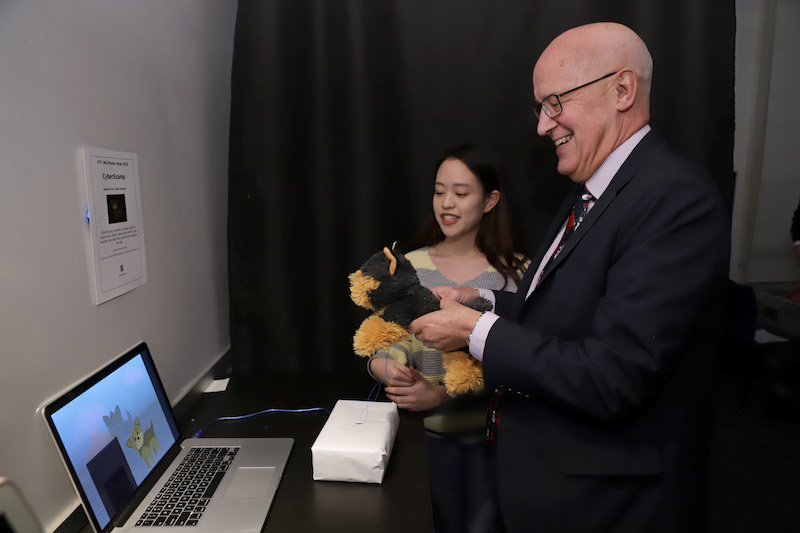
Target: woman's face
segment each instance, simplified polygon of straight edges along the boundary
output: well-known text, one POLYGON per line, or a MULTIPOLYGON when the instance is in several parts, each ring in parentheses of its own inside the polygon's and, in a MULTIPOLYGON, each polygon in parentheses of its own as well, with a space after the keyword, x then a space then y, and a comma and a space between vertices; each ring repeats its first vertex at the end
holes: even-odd
POLYGON ((451 158, 444 161, 439 168, 436 175, 433 199, 433 209, 435 217, 446 239, 458 239, 466 237, 474 239, 484 214, 492 209, 496 204, 499 198, 499 191, 493 191, 487 197, 479 180, 461 160, 451 158))

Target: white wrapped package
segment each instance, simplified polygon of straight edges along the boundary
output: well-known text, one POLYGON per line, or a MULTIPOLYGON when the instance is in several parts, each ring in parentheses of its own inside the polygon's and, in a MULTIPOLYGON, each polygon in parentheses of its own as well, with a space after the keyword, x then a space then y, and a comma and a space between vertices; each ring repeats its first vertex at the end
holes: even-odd
POLYGON ((350 400, 338 400, 320 433, 311 448, 314 480, 381 483, 390 457, 399 424, 399 417, 396 405, 390 402, 373 402, 350 400))

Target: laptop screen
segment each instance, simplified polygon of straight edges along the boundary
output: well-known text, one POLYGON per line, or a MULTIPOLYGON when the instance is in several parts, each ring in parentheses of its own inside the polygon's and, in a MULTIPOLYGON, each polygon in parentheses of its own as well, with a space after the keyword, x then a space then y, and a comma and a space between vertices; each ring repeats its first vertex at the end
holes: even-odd
POLYGON ((145 343, 137 346, 60 397, 45 408, 45 417, 75 484, 80 493, 90 518, 99 529, 103 529, 127 502, 180 435, 167 398, 145 343))

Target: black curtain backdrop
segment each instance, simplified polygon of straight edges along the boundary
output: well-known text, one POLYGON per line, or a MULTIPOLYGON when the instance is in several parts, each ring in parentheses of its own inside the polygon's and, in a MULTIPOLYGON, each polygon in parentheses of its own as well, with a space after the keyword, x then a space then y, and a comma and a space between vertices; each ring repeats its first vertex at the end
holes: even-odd
POLYGON ((733 195, 734 71, 735 7, 733 0, 674 0, 669 2, 632 0, 549 2, 518 0, 239 0, 232 74, 228 219, 230 322, 234 371, 364 371, 364 361, 352 354, 352 334, 368 313, 350 301, 347 276, 370 255, 395 241, 403 252, 430 208, 435 161, 445 146, 472 141, 495 152, 503 166, 519 249, 531 254, 570 183, 556 173, 553 143, 536 137, 530 74, 538 55, 557 34, 573 26, 596 21, 616 21, 629 25, 643 37, 654 58, 651 126, 679 152, 710 172, 730 207, 733 195))

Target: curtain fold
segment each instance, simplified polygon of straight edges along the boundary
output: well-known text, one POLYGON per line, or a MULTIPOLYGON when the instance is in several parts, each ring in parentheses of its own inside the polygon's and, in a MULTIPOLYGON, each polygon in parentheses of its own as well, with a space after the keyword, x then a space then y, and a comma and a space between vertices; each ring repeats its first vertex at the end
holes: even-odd
POLYGON ((502 163, 520 250, 531 253, 570 183, 556 172, 553 144, 536 136, 532 107, 531 72, 539 53, 553 37, 567 28, 592 21, 615 20, 632 26, 648 43, 655 62, 652 125, 676 150, 711 173, 731 206, 734 185, 732 167, 735 16, 733 1, 574 1, 569 4, 520 0, 239 0, 233 58, 230 138, 228 243, 231 340, 235 373, 261 369, 281 371, 362 371, 364 362, 352 354, 352 335, 367 313, 350 302, 347 278, 370 254, 395 241, 403 252, 429 210, 435 161, 446 146, 471 141, 492 150, 502 163))

